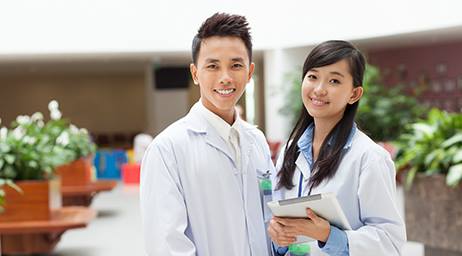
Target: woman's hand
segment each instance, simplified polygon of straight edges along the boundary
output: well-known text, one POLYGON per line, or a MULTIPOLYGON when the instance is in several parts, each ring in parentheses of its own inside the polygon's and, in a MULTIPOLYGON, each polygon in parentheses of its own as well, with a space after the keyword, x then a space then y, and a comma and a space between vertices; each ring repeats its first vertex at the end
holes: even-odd
POLYGON ((268 228, 268 232, 270 236, 272 241, 273 241, 278 245, 284 247, 285 247, 295 242, 296 240, 295 236, 288 236, 285 231, 285 227, 279 223, 276 219, 280 219, 282 218, 273 217, 270 222, 268 228))
MULTIPOLYGON (((284 234, 284 237, 294 237, 300 235, 307 236, 322 242, 326 242, 329 236, 330 232, 330 226, 329 222, 322 218, 316 215, 310 208, 306 210, 308 218, 285 218, 275 217, 270 221, 278 224, 279 231, 280 232, 276 234, 284 234)), ((276 240, 272 240, 277 243, 279 243, 276 240)))

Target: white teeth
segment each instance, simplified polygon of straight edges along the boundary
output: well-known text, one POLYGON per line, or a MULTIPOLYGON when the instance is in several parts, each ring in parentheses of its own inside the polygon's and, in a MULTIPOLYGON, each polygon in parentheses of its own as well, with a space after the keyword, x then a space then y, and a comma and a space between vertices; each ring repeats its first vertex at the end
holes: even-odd
POLYGON ((217 89, 214 91, 218 92, 218 93, 223 95, 227 95, 235 91, 235 89, 217 89))
POLYGON ((316 105, 320 105, 318 106, 323 105, 328 103, 320 100, 315 99, 311 99, 313 104, 316 105))

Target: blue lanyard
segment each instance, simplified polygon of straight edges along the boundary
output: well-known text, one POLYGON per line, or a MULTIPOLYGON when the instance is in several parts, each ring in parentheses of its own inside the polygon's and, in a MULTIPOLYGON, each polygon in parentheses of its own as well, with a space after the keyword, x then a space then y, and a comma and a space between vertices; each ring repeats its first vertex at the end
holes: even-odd
MULTIPOLYGON (((300 173, 299 185, 298 192, 298 197, 301 197, 302 196, 302 192, 303 178, 303 174, 301 171, 300 173)), ((311 195, 312 190, 313 186, 313 184, 311 184, 307 195, 311 195)))
POLYGON ((300 172, 299 186, 298 193, 298 197, 301 197, 302 191, 303 178, 303 174, 304 173, 300 172))

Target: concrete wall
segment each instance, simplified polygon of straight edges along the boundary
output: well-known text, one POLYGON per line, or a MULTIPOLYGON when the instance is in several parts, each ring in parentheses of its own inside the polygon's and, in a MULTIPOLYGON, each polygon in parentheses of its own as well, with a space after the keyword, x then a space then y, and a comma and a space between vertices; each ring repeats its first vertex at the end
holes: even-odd
POLYGON ((58 100, 63 117, 67 118, 80 127, 85 127, 94 132, 131 132, 142 131, 146 128, 145 111, 146 100, 144 96, 144 74, 140 72, 126 74, 114 73, 97 73, 49 74, 51 73, 39 74, 29 73, 0 76, 0 115, 4 124, 8 124, 21 114, 31 114, 37 111, 42 112, 47 119, 49 117, 48 102, 52 99, 58 100))
POLYGON ((285 81, 285 75, 290 72, 298 71, 301 73, 303 63, 310 50, 307 46, 303 48, 277 49, 265 51, 264 56, 264 69, 265 91, 265 98, 266 106, 265 110, 266 130, 267 139, 271 141, 280 141, 285 142, 292 128, 289 118, 280 114, 280 110, 286 100, 285 96, 291 84, 285 81))

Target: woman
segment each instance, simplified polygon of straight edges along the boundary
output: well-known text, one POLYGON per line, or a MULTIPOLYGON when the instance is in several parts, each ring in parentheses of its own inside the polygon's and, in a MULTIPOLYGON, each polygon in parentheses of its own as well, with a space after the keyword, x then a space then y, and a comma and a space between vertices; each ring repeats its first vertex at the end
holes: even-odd
POLYGON ((330 192, 335 193, 353 230, 340 230, 307 208, 307 218, 294 219, 273 217, 268 228, 277 255, 284 255, 288 245, 295 242, 295 237, 301 235, 313 238, 318 241, 311 244, 313 254, 344 255, 399 255, 406 238, 404 222, 399 213, 395 199, 395 170, 394 165, 388 153, 374 142, 355 126, 354 120, 360 99, 363 93, 362 83, 365 66, 365 60, 362 54, 350 43, 343 41, 327 41, 315 47, 305 61, 303 69, 303 79, 301 92, 304 108, 276 165, 277 173, 273 178, 273 200, 277 200, 330 192))

